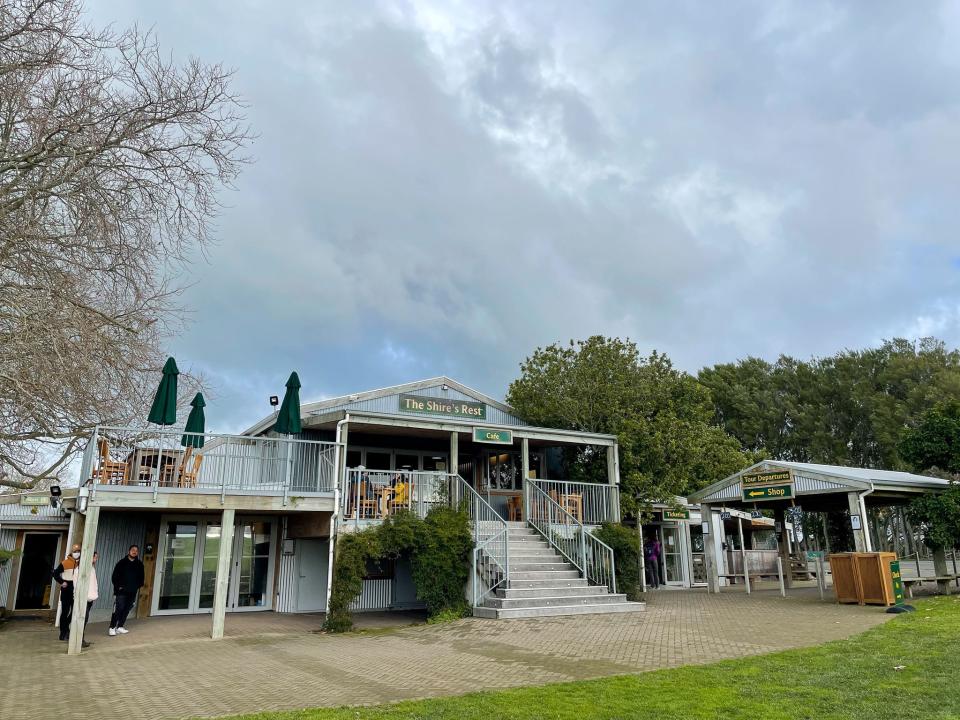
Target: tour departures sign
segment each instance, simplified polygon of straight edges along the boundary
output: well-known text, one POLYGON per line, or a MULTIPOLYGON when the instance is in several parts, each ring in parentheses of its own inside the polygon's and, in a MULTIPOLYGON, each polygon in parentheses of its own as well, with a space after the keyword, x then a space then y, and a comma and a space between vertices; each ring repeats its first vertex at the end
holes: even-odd
POLYGON ((795 496, 794 481, 790 470, 776 470, 742 474, 741 478, 742 494, 743 500, 748 502, 789 499, 795 496))

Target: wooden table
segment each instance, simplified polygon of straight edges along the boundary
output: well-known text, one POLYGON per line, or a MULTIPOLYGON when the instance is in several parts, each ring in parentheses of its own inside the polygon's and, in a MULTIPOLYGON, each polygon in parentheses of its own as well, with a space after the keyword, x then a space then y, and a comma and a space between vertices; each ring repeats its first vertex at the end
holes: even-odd
POLYGON ((160 463, 160 472, 156 475, 161 485, 173 484, 176 480, 175 475, 185 452, 184 448, 165 448, 161 451, 157 448, 136 448, 128 454, 126 461, 130 470, 127 482, 131 484, 144 485, 152 484, 159 459, 160 463), (162 451, 162 455, 158 456, 162 451))

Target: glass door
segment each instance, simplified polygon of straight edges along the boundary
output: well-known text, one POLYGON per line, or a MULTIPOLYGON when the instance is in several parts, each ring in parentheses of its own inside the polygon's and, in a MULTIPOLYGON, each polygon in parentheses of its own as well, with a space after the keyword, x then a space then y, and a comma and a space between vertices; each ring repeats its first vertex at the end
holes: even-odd
MULTIPOLYGON (((160 590, 154 595, 153 614, 180 614, 212 612, 216 588, 216 575, 222 538, 220 520, 204 519, 192 520, 168 519, 163 522, 164 533, 158 558, 156 586, 160 590)), ((231 549, 230 575, 226 605, 228 610, 262 610, 272 608, 273 566, 273 551, 276 546, 276 523, 269 519, 239 519, 235 525, 231 549)))
POLYGON ((202 521, 167 521, 166 530, 163 536, 161 561, 157 565, 161 575, 157 597, 155 601, 155 611, 162 614, 189 613, 194 611, 191 600, 194 593, 194 580, 200 525, 202 521))
POLYGON ((233 553, 233 574, 228 608, 232 610, 262 610, 272 608, 272 575, 273 567, 272 556, 274 525, 270 520, 241 520, 236 526, 233 553))
POLYGON ((680 585, 684 584, 681 537, 680 527, 674 525, 662 525, 664 568, 665 582, 669 585, 680 585))

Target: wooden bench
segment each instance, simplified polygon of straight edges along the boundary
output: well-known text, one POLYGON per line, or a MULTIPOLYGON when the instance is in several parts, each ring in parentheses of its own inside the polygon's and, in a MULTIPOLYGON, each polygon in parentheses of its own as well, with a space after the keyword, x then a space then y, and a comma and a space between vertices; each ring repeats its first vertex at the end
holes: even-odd
POLYGON ((950 582, 960 580, 960 575, 945 575, 941 576, 905 577, 900 577, 907 591, 908 598, 914 598, 913 591, 913 586, 926 582, 935 582, 939 585, 941 583, 949 584, 950 582))

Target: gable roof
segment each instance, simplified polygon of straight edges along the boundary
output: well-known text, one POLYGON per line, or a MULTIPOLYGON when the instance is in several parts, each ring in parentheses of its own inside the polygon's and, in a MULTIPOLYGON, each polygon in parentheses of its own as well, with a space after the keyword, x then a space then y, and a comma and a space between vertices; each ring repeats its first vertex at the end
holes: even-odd
POLYGON ((905 472, 775 460, 763 460, 691 494, 688 499, 693 502, 735 501, 741 499, 741 478, 743 474, 758 470, 790 469, 794 473, 797 495, 827 492, 860 491, 870 489, 913 492, 942 489, 951 484, 948 480, 905 472))
MULTIPOLYGON (((424 390, 446 386, 453 393, 454 399, 473 400, 484 403, 508 416, 512 417, 517 425, 526 425, 523 421, 515 416, 512 408, 501 401, 467 386, 446 376, 430 378, 372 390, 349 394, 301 405, 301 417, 320 415, 343 409, 363 408, 366 404, 373 410, 373 401, 405 393, 414 394, 424 390)), ((271 414, 243 432, 242 435, 256 435, 269 429, 275 422, 275 414, 271 414)))

